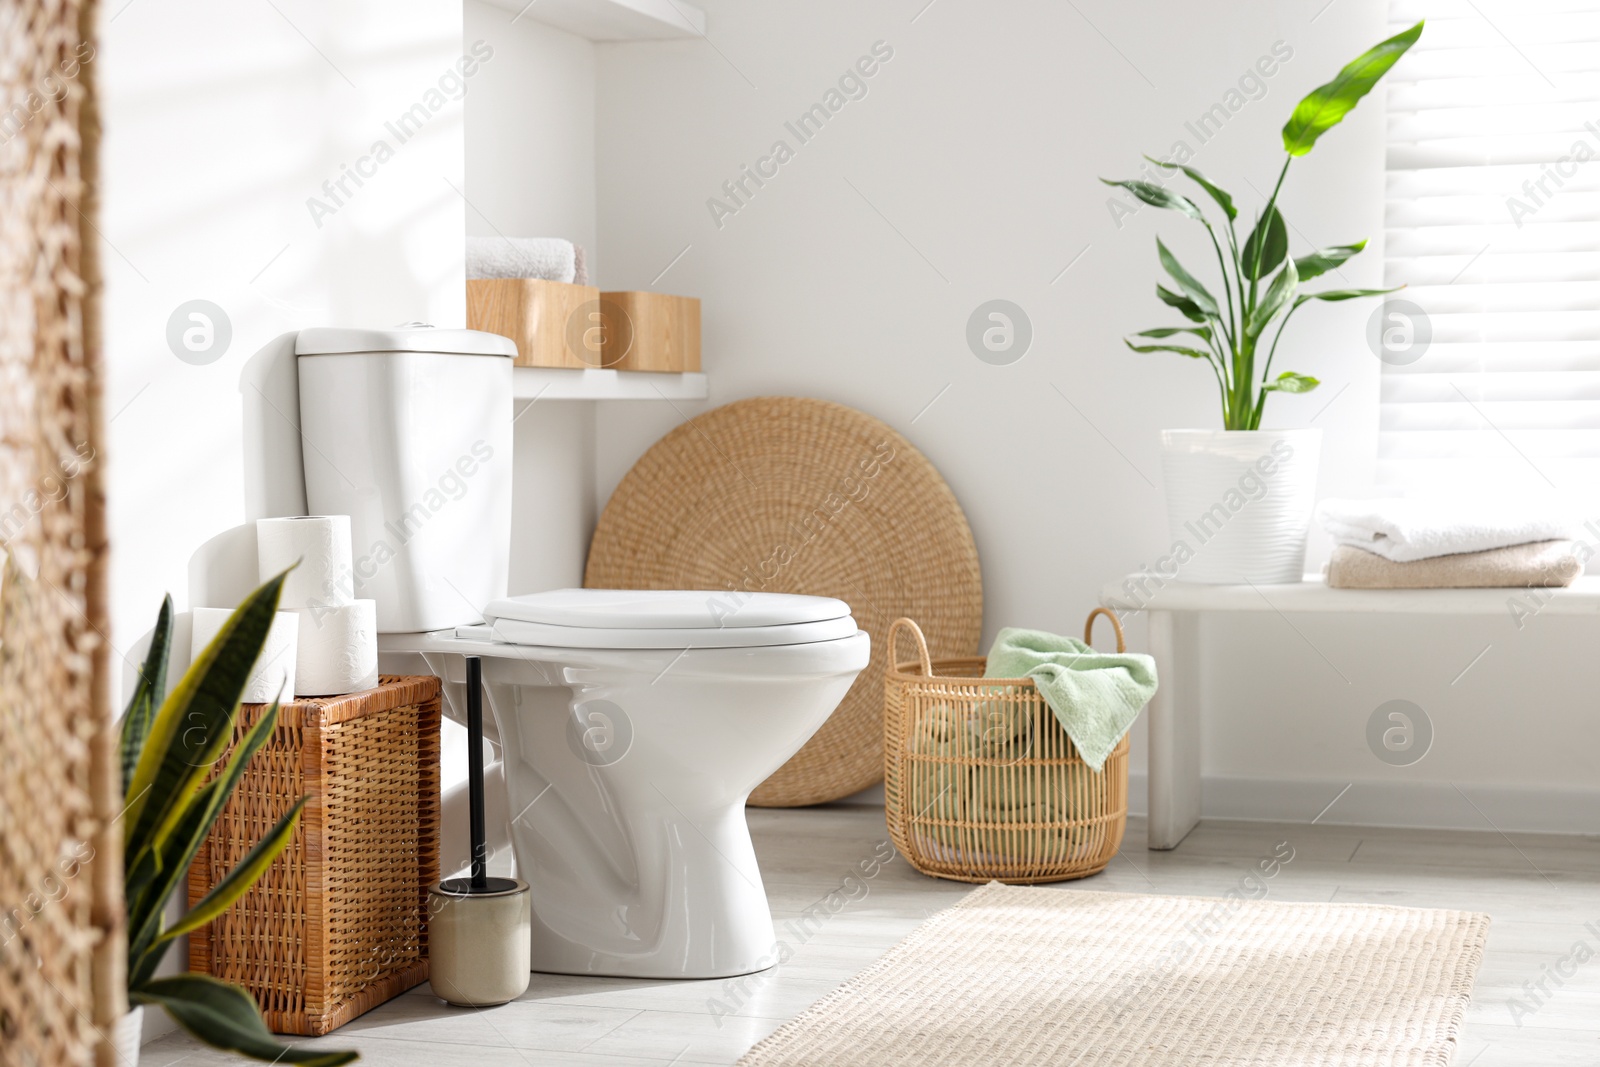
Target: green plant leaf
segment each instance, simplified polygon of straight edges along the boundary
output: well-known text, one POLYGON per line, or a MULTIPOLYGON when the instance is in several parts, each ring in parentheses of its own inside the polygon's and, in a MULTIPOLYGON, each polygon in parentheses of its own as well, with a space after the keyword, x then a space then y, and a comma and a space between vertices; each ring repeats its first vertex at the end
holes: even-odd
POLYGON ((1248 237, 1241 251, 1241 259, 1246 278, 1254 281, 1265 277, 1277 269, 1286 257, 1288 244, 1286 223, 1274 205, 1267 215, 1258 222, 1248 237), (1260 258, 1257 263, 1258 250, 1260 258))
POLYGON ((1261 385, 1262 393, 1277 391, 1294 394, 1305 393, 1314 389, 1320 385, 1320 381, 1316 378, 1285 371, 1275 381, 1261 385))
POLYGON ((282 1045, 268 1030, 260 1015, 256 1002, 244 990, 206 975, 183 974, 151 980, 130 991, 130 998, 137 1003, 160 1005, 190 1033, 212 1047, 262 1061, 320 1067, 339 1067, 358 1058, 357 1052, 282 1045))
POLYGON ((1185 197, 1174 193, 1157 184, 1140 180, 1109 180, 1101 178, 1101 182, 1107 185, 1126 189, 1142 202, 1156 207, 1177 211, 1198 221, 1204 221, 1204 216, 1196 205, 1185 197))
POLYGON ((1167 327, 1150 329, 1138 332, 1133 336, 1159 338, 1166 338, 1182 333, 1192 334, 1208 341, 1212 338, 1212 330, 1206 326, 1198 327, 1167 327))
POLYGON ((210 644, 198 655, 157 712, 128 789, 124 852, 136 856, 149 841, 171 830, 203 782, 210 767, 231 738, 232 721, 242 693, 274 618, 286 571, 260 586, 233 612, 210 644))
POLYGON ((220 775, 204 785, 175 829, 153 843, 148 852, 131 861, 127 890, 130 914, 129 973, 136 981, 151 976, 167 948, 159 938, 166 900, 178 888, 200 847, 256 752, 270 739, 277 723, 278 705, 276 701, 241 738, 220 775), (134 913, 142 917, 137 925, 131 920, 134 913))
POLYGON ((1169 345, 1157 345, 1139 346, 1125 340, 1125 344, 1133 351, 1141 353, 1166 352, 1174 353, 1197 359, 1212 359, 1211 353, 1188 347, 1169 345))
POLYGON ((1404 289, 1404 285, 1386 289, 1354 289, 1328 290, 1315 293, 1302 293, 1295 299, 1295 308, 1313 299, 1331 302, 1338 302, 1353 299, 1387 294, 1404 289))
POLYGON ((1299 277, 1302 282, 1318 276, 1340 265, 1363 250, 1368 242, 1363 240, 1353 244, 1341 246, 1333 246, 1317 250, 1306 256, 1295 258, 1295 263, 1299 277))
POLYGON ((1295 260, 1287 260, 1283 268, 1273 279, 1262 299, 1252 311, 1246 329, 1250 336, 1257 337, 1284 308, 1297 287, 1298 279, 1295 260))
POLYGON ((1192 322, 1207 322, 1207 317, 1196 303, 1187 297, 1169 290, 1158 284, 1157 289, 1158 298, 1164 303, 1176 309, 1192 322))
POLYGON ((251 888, 277 857, 292 841, 300 815, 308 798, 303 796, 264 838, 204 897, 172 927, 161 934, 157 942, 166 942, 204 926, 222 914, 251 888))
POLYGON ((165 918, 165 904, 182 883, 188 869, 183 859, 187 843, 203 839, 215 817, 212 813, 212 802, 221 785, 217 780, 204 786, 191 805, 187 815, 167 837, 165 850, 152 847, 138 857, 130 857, 125 883, 128 932, 128 953, 127 968, 131 983, 153 976, 168 947, 156 944, 165 918))
POLYGON ((1282 131, 1284 149, 1292 156, 1302 156, 1310 151, 1320 136, 1341 121, 1421 36, 1425 23, 1420 21, 1412 27, 1376 45, 1341 69, 1332 81, 1317 88, 1297 105, 1282 131))
POLYGON ((1181 265, 1163 243, 1157 238, 1158 256, 1163 267, 1205 317, 1221 320, 1221 314, 1217 302, 1207 289, 1181 265))
POLYGON ((1185 165, 1172 163, 1146 156, 1147 160, 1165 169, 1181 171, 1204 190, 1222 209, 1230 222, 1237 218, 1237 210, 1229 193, 1214 184, 1196 169, 1185 165))
POLYGON ((138 680, 123 717, 120 741, 121 774, 120 783, 125 792, 134 775, 140 754, 147 738, 156 705, 165 695, 167 669, 173 628, 173 604, 170 595, 163 599, 145 661, 140 670, 138 680))

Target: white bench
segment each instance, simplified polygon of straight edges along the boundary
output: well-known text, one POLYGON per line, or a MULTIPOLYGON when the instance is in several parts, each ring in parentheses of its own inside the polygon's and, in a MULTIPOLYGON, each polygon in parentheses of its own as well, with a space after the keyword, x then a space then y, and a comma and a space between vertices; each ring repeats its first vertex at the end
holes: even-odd
POLYGON ((1141 610, 1149 614, 1149 650, 1156 660, 1161 685, 1148 707, 1148 848, 1175 848, 1196 824, 1200 816, 1201 768, 1199 697, 1202 666, 1198 652, 1198 633, 1202 613, 1225 612, 1424 614, 1445 616, 1498 615, 1514 620, 1513 598, 1534 615, 1600 615, 1600 577, 1582 577, 1571 587, 1552 589, 1349 590, 1328 588, 1317 574, 1293 585, 1205 585, 1166 580, 1148 571, 1103 587, 1100 602, 1123 617, 1141 610))

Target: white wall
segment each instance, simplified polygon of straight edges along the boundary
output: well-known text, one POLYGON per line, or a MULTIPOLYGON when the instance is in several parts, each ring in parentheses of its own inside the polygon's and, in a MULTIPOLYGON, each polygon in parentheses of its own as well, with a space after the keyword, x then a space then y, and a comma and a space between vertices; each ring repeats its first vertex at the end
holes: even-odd
POLYGON ((243 378, 247 361, 275 337, 304 326, 389 324, 415 319, 453 327, 464 324, 463 252, 462 149, 461 103, 450 100, 404 145, 384 126, 436 89, 463 49, 459 7, 424 2, 324 4, 289 1, 237 10, 186 1, 108 9, 98 70, 105 102, 104 213, 110 474, 113 557, 114 643, 127 647, 150 627, 163 592, 172 592, 181 610, 204 591, 188 587, 192 556, 205 542, 247 520, 245 411, 258 417, 262 398, 243 378), (165 340, 168 318, 181 303, 198 298, 213 301, 232 322, 232 342, 218 361, 198 367, 177 359, 165 340), (364 157, 381 138, 397 150, 361 187, 335 205, 321 186, 364 157), (316 220, 306 202, 314 196, 337 210, 316 220))
POLYGON ((465 33, 469 40, 484 39, 495 48, 495 61, 485 66, 466 111, 467 192, 473 206, 467 217, 467 234, 565 237, 593 253, 596 241, 595 136, 596 44, 536 21, 532 12, 523 14, 477 0, 465 0, 465 33))
MULTIPOLYGON (((584 247, 592 280, 596 276, 595 143, 595 44, 480 0, 465 0, 466 38, 489 42, 496 55, 473 86, 466 111, 465 164, 469 235, 564 237, 584 247)), ((518 406, 515 433, 514 548, 509 589, 516 593, 582 585, 582 566, 597 512, 594 403, 542 401, 518 406)))
MULTIPOLYGON (((93 62, 104 100, 103 210, 109 483, 112 555, 113 645, 134 657, 164 594, 172 593, 180 610, 201 603, 227 605, 250 584, 254 538, 240 524, 294 501, 262 484, 258 463, 264 437, 294 442, 293 376, 252 356, 286 332, 312 325, 373 325, 423 319, 441 326, 463 326, 462 109, 449 74, 463 50, 460 5, 419 0, 363 0, 331 5, 302 0, 239 6, 167 0, 103 7, 100 53, 93 62), (178 359, 166 342, 168 317, 193 298, 215 302, 231 322, 232 340, 219 360, 200 367, 178 359), (372 175, 333 202, 321 186, 367 156, 381 138, 396 151, 384 162, 359 164, 372 175), (418 103, 438 103, 419 132, 402 144, 384 125, 418 103), (306 204, 311 196, 337 210, 316 220, 306 204)), ((146 1032, 170 1025, 152 1014, 146 1032)), ((166 966, 182 966, 181 945, 166 966)))
MULTIPOLYGON (((1148 207, 1118 228, 1096 177, 1132 177, 1141 153, 1166 154, 1180 138, 1196 151, 1192 162, 1235 192, 1247 214, 1263 203, 1283 157, 1278 130, 1297 100, 1388 31, 1382 0, 1217 5, 1012 2, 778 3, 773 0, 706 0, 710 41, 601 45, 598 50, 599 249, 611 288, 646 287, 686 245, 690 250, 654 287, 704 298, 705 361, 717 404, 765 392, 815 395, 857 406, 904 432, 943 472, 971 517, 986 576, 986 640, 1003 624, 1077 631, 1101 584, 1153 561, 1168 549, 1156 432, 1167 427, 1221 425, 1208 372, 1175 356, 1138 356, 1122 349, 1123 334, 1171 321, 1154 298, 1156 233, 1198 271, 1212 270, 1209 247, 1190 223, 1148 207), (1034 323, 1034 346, 1018 364, 996 367, 976 360, 963 339, 969 313, 996 296, 1020 303, 1034 323), (803 146, 784 128, 880 39, 895 50, 855 99, 803 146), (1281 40, 1294 52, 1208 144, 1185 130, 1281 40), (795 156, 718 227, 706 202, 781 137, 795 156)), ((1587 709, 1595 678, 1579 648, 1594 627, 1546 620, 1537 637, 1499 623, 1496 648, 1458 685, 1449 684, 1488 640, 1477 623, 1359 626, 1349 620, 1311 618, 1293 628, 1272 615, 1219 622, 1209 639, 1204 714, 1209 811, 1308 820, 1348 782, 1359 783, 1327 816, 1484 826, 1483 819, 1448 783, 1461 783, 1491 817, 1537 823, 1542 809, 1517 788, 1591 789, 1600 725, 1587 709), (1433 753, 1412 768, 1388 768, 1365 748, 1364 723, 1378 704, 1397 696, 1423 704, 1439 729, 1433 753)), ((1273 399, 1265 424, 1325 429, 1321 494, 1363 494, 1372 488, 1379 363, 1362 341, 1370 303, 1309 307, 1296 318, 1279 363, 1325 381, 1313 395, 1273 399)), ((1296 251, 1370 237, 1373 247, 1329 283, 1376 287, 1382 279, 1383 118, 1380 92, 1291 169, 1282 203, 1296 251)), ((598 474, 602 500, 641 451, 680 420, 670 407, 600 405, 598 474)), ((1136 733, 1135 768, 1143 772, 1143 737, 1136 733)))

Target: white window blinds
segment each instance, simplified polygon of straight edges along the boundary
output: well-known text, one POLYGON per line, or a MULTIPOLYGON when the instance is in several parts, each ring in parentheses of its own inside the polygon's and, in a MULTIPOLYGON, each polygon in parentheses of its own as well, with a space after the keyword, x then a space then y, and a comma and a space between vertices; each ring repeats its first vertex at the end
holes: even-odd
POLYGON ((1424 36, 1390 75, 1387 88, 1386 284, 1409 286, 1384 304, 1379 460, 1379 481, 1401 487, 1453 485, 1587 494, 1600 484, 1600 160, 1600 117, 1600 0, 1393 0, 1391 11, 1396 28, 1427 18, 1424 36))

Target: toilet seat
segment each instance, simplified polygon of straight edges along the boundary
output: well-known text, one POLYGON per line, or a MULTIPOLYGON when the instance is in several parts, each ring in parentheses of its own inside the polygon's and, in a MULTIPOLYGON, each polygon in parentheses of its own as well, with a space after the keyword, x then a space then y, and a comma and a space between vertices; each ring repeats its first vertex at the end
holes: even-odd
POLYGON ((766 647, 831 641, 851 636, 858 631, 856 621, 848 617, 812 623, 755 627, 696 628, 615 628, 567 627, 502 619, 491 625, 458 627, 455 634, 461 639, 482 640, 514 645, 565 648, 664 650, 670 649, 766 647))
POLYGON ((621 649, 671 649, 765 647, 836 640, 854 635, 858 629, 847 604, 836 599, 788 594, 688 591, 567 589, 498 600, 485 608, 486 625, 458 628, 457 637, 520 645, 566 648, 621 649))

